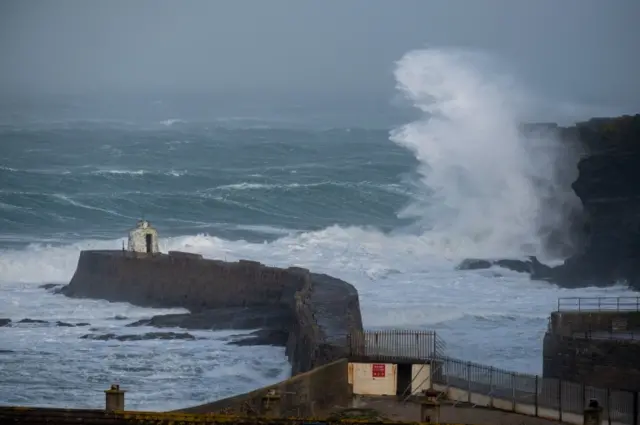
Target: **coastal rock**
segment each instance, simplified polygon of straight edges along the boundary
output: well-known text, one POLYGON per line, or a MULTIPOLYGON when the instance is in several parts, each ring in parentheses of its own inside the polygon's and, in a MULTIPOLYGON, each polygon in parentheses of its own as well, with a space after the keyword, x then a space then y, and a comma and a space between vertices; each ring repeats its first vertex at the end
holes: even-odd
POLYGON ((231 345, 242 346, 286 346, 288 340, 289 332, 282 330, 259 330, 254 332, 253 332, 248 336, 237 336, 239 335, 232 336, 238 338, 228 343, 231 345))
POLYGON ((554 269, 541 263, 535 256, 531 256, 528 260, 510 259, 486 260, 488 259, 464 259, 456 268, 459 270, 470 270, 487 269, 495 266, 521 273, 527 273, 531 275, 532 279, 539 280, 549 280, 553 278, 554 274, 554 269))
POLYGON ((556 233, 548 242, 558 238, 557 244, 568 245, 561 239, 571 237, 575 239, 568 244, 578 248, 561 265, 553 267, 546 266, 533 257, 528 260, 510 260, 466 259, 457 266, 462 270, 484 269, 496 266, 530 274, 533 279, 549 281, 563 287, 610 286, 623 281, 634 289, 640 290, 640 115, 611 118, 596 118, 565 128, 544 124, 527 128, 529 132, 536 130, 552 131, 564 142, 571 144, 579 143, 583 153, 577 164, 578 175, 571 187, 583 206, 580 215, 572 210, 567 225, 571 229, 555 229, 556 233))
POLYGON ((62 286, 62 284, 47 283, 47 284, 40 285, 39 288, 41 288, 47 290, 53 289, 62 286))
POLYGON ((181 328, 194 330, 251 329, 287 329, 292 319, 291 313, 288 309, 275 310, 271 307, 262 307, 258 306, 251 308, 245 307, 225 308, 206 310, 196 313, 156 315, 149 319, 144 319, 128 324, 127 327, 150 326, 161 328, 181 328))
POLYGON ((582 249, 553 270, 553 281, 563 286, 608 286, 622 281, 627 283, 633 288, 640 290, 640 204, 640 115, 594 119, 576 125, 575 132, 588 151, 578 164, 579 177, 572 185, 574 191, 581 201, 586 215, 586 223, 584 227, 585 243, 582 249))
POLYGON ((87 334, 80 337, 82 339, 87 339, 105 341, 109 340, 128 341, 155 340, 195 340, 196 337, 188 333, 162 332, 149 332, 151 333, 140 334, 118 335, 112 333, 99 335, 91 334, 87 334))
POLYGON ((60 321, 56 321, 56 326, 63 327, 81 327, 88 326, 91 324, 84 322, 76 323, 74 324, 60 321))
POLYGON ((494 265, 494 261, 487 260, 481 259, 475 259, 471 258, 469 259, 465 259, 456 266, 456 270, 473 270, 486 269, 490 268, 494 265))
POLYGON ((0 327, 9 326, 11 323, 12 322, 11 319, 5 318, 0 318, 0 327))
MULTIPOLYGON (((46 325, 54 325, 60 327, 78 327, 89 326, 90 324, 85 322, 75 323, 69 323, 61 321, 57 321, 53 323, 46 320, 26 318, 14 323, 21 324, 46 325)), ((8 322, 4 324, 5 326, 11 323, 11 319, 0 319, 0 326, 3 326, 3 320, 8 320, 8 322)))
POLYGON ((17 322, 17 323, 26 324, 48 324, 49 322, 45 320, 35 319, 26 318, 17 322))

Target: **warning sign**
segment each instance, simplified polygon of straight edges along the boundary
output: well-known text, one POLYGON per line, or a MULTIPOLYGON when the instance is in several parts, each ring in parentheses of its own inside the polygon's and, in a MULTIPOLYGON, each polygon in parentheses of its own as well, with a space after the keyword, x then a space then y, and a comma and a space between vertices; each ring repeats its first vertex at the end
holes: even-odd
POLYGON ((372 377, 375 378, 383 378, 387 375, 386 374, 385 364, 372 364, 372 377))

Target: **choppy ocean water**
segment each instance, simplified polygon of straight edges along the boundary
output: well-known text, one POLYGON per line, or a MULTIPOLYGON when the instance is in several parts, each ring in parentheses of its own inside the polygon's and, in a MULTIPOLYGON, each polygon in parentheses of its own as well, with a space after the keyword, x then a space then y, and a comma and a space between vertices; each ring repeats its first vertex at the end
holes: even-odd
MULTIPOLYGON (((71 300, 38 287, 46 283, 67 283, 74 272, 80 249, 119 248, 128 229, 143 216, 161 231, 161 250, 185 250, 225 260, 250 259, 277 266, 297 265, 343 278, 358 287, 366 327, 411 327, 437 330, 447 343, 449 355, 533 374, 541 370, 541 339, 558 296, 615 296, 629 293, 625 288, 564 290, 505 270, 455 271, 455 265, 465 257, 541 253, 535 232, 541 213, 529 183, 532 171, 525 148, 515 131, 515 118, 504 108, 499 87, 488 93, 484 78, 451 57, 424 53, 406 57, 396 72, 401 91, 416 107, 417 114, 382 122, 388 115, 363 104, 360 116, 339 113, 339 119, 325 118, 329 105, 313 110, 225 115, 225 106, 215 99, 198 99, 185 109, 164 98, 141 100, 136 108, 116 102, 100 107, 67 98, 54 106, 41 104, 4 105, 0 129, 0 315, 16 322, 24 318, 74 323, 87 322, 100 333, 145 333, 152 329, 123 327, 137 319, 169 311, 94 300, 71 300), (440 121, 424 117, 445 116, 440 121)), ((169 410, 243 392, 287 377, 288 367, 282 348, 236 347, 225 344, 232 332, 192 332, 196 341, 93 341, 79 338, 90 331, 85 327, 60 327, 43 324, 23 324, 0 328, 0 404, 96 407, 102 404, 103 390, 115 381, 128 389, 129 408, 169 410)))

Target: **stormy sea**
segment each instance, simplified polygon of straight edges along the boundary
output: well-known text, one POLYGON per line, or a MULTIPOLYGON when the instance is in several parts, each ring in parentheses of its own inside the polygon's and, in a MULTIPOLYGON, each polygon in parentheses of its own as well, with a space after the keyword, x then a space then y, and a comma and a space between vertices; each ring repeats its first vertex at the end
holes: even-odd
POLYGON ((125 334, 152 332, 152 328, 125 326, 135 320, 177 310, 146 309, 126 304, 64 297, 41 285, 69 283, 82 249, 121 249, 127 231, 142 217, 159 229, 161 250, 183 250, 222 260, 252 259, 274 266, 297 265, 344 279, 358 288, 366 328, 415 328, 436 330, 447 344, 449 355, 516 371, 541 372, 541 339, 558 296, 623 296, 630 292, 622 287, 563 289, 502 269, 458 271, 454 268, 463 258, 537 255, 548 261, 562 260, 548 251, 539 230, 546 225, 562 226, 561 218, 545 209, 540 187, 553 188, 553 142, 532 144, 518 132, 524 96, 503 80, 473 64, 474 58, 439 50, 411 51, 395 64, 397 91, 391 98, 276 96, 178 94, 78 96, 52 96, 39 99, 2 99, 0 121, 0 318, 12 319, 13 326, 0 327, 0 404, 81 407, 100 407, 104 389, 114 382, 127 389, 128 409, 170 410, 240 393, 286 378, 290 370, 282 348, 229 346, 230 332, 190 331, 196 340, 100 341, 80 338, 90 332, 125 334))

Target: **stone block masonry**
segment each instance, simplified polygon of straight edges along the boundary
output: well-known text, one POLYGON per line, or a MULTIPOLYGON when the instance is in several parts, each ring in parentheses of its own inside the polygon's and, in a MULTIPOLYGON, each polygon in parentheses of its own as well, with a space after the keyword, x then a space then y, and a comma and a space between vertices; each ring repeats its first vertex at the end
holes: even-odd
POLYGON ((292 366, 292 375, 298 374, 345 357, 347 353, 347 334, 363 331, 357 290, 346 282, 326 275, 311 273, 307 269, 292 267, 285 269, 266 266, 253 261, 228 262, 206 259, 196 254, 173 252, 169 254, 149 254, 124 251, 82 251, 74 275, 69 284, 61 289, 61 293, 71 297, 83 297, 130 303, 146 307, 183 307, 194 313, 216 308, 247 307, 273 308, 276 312, 289 311, 291 319, 286 325, 289 335, 286 345, 286 352, 292 366))
POLYGON ((640 312, 636 310, 639 299, 632 298, 619 298, 579 299, 581 306, 587 305, 587 307, 571 311, 558 311, 551 313, 548 329, 543 340, 543 377, 584 384, 593 387, 632 391, 640 391, 640 365, 637 361, 640 357, 640 312), (599 310, 604 307, 609 310, 599 310))

